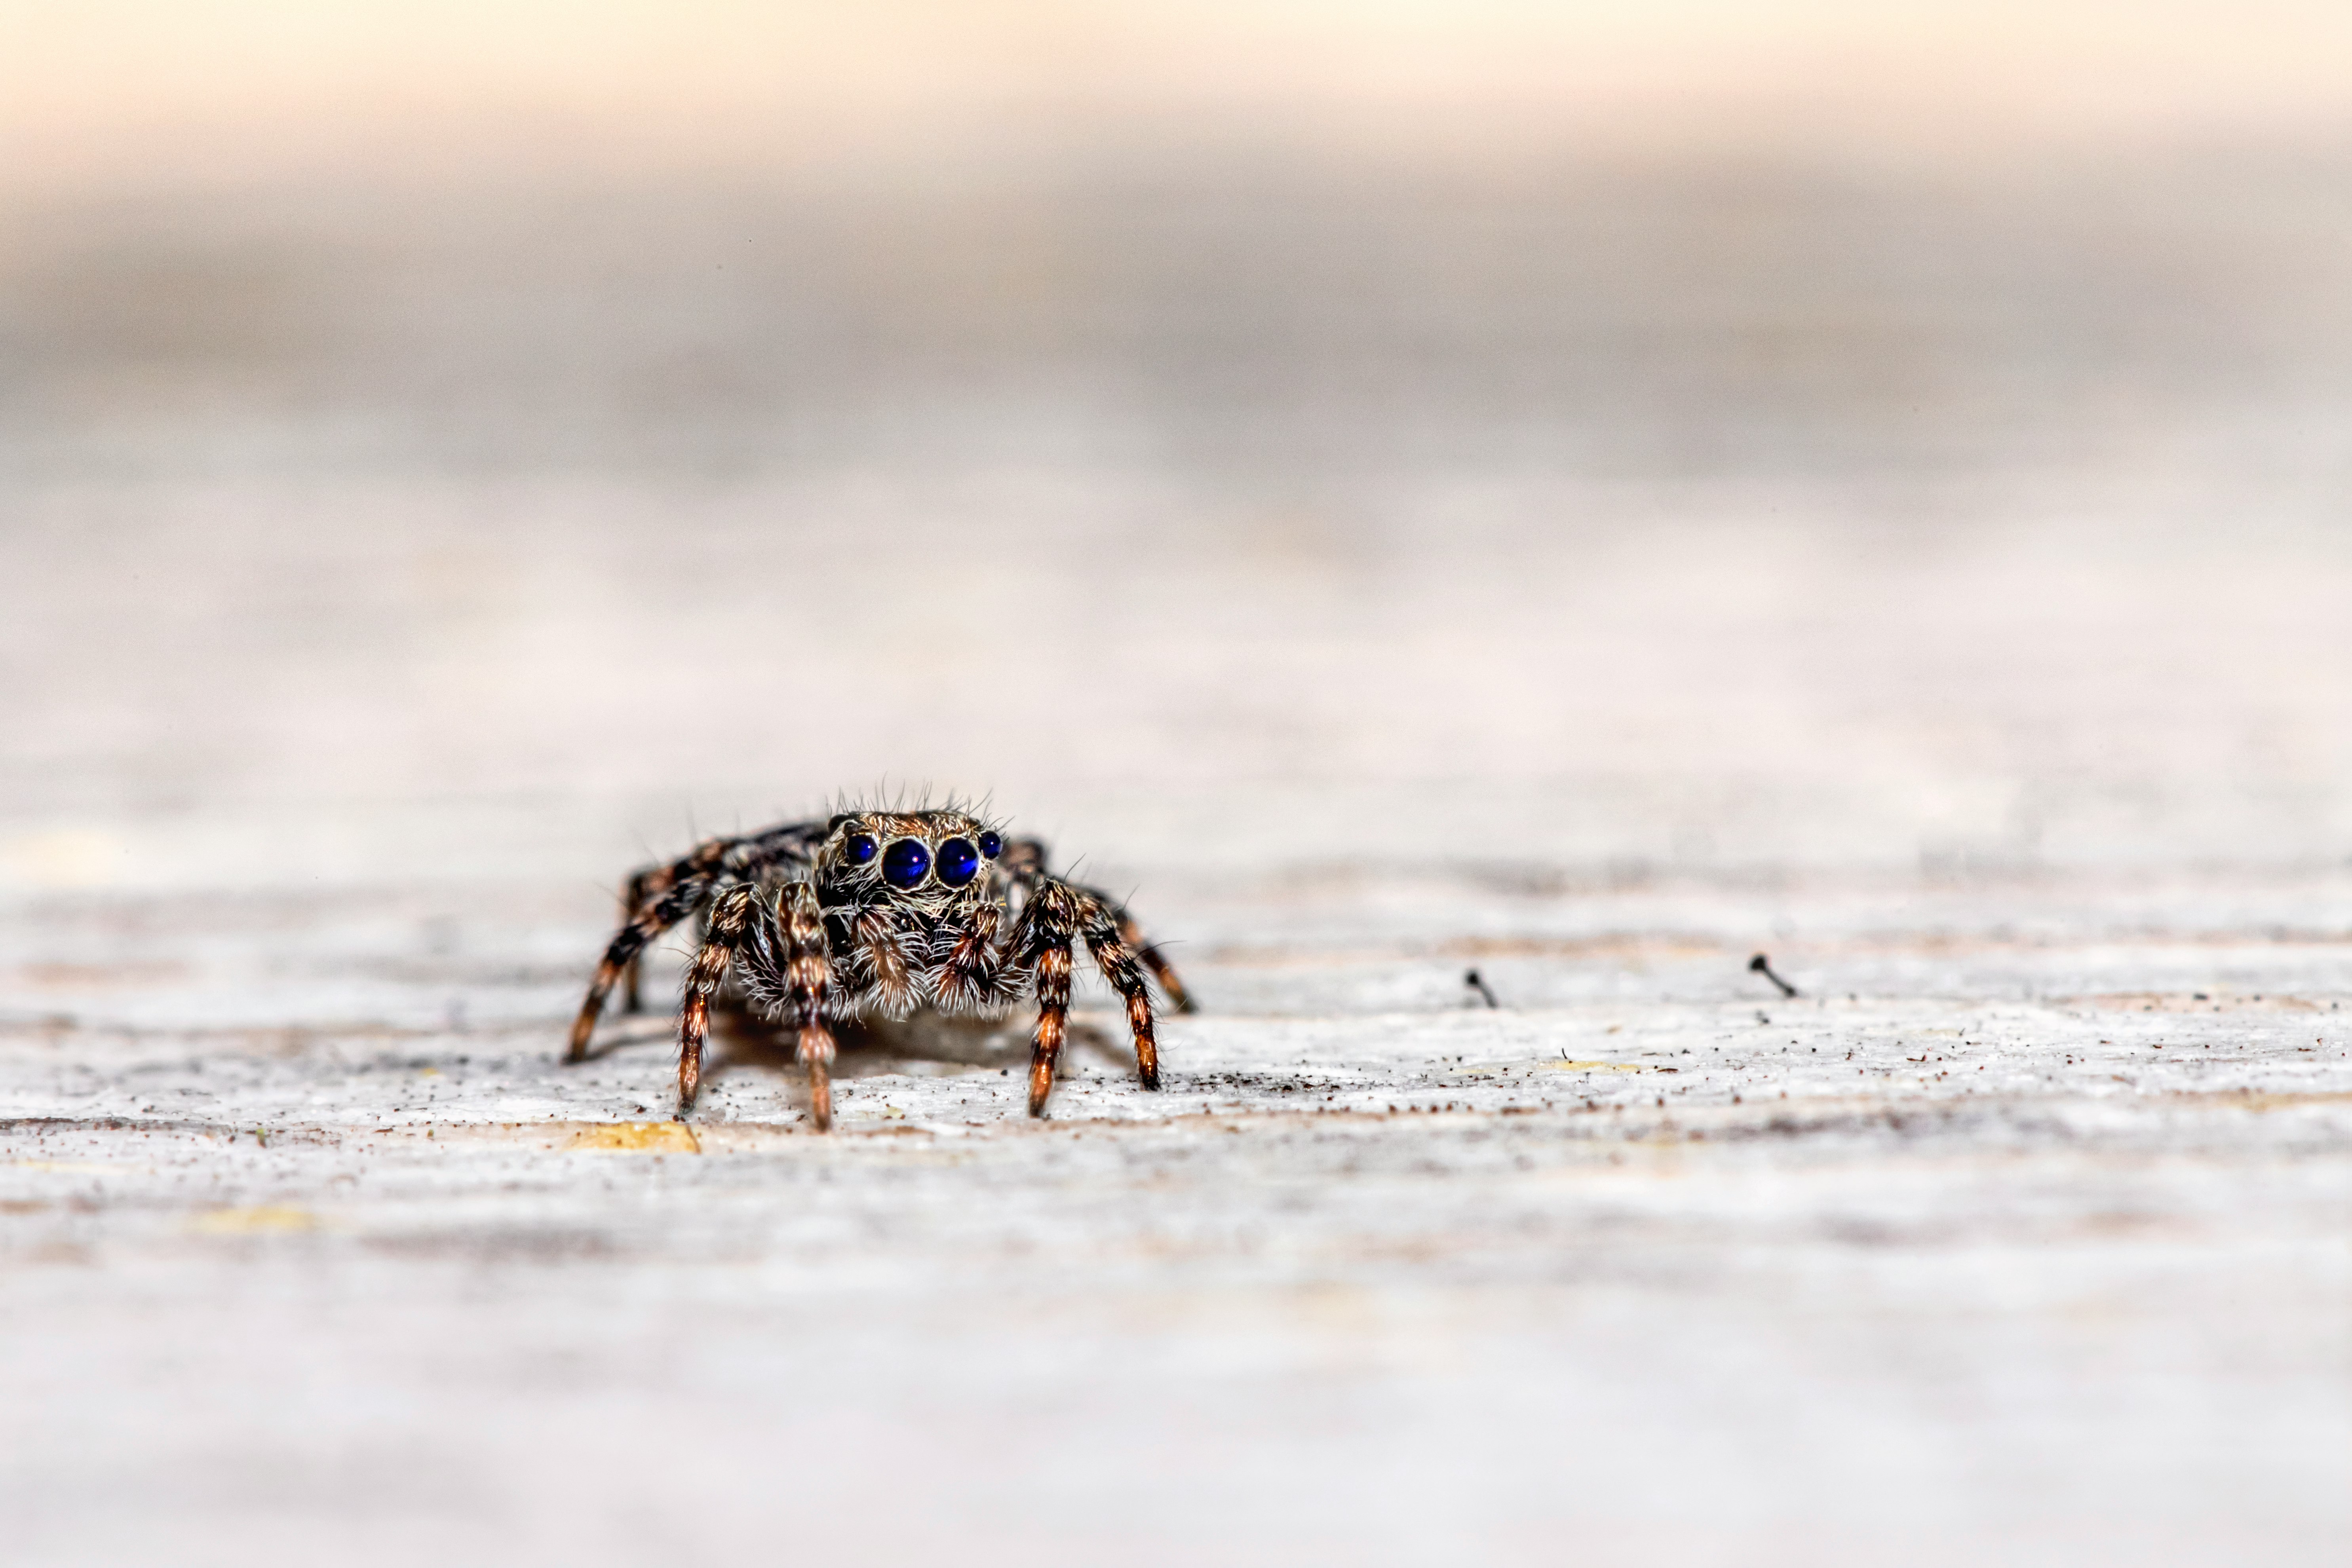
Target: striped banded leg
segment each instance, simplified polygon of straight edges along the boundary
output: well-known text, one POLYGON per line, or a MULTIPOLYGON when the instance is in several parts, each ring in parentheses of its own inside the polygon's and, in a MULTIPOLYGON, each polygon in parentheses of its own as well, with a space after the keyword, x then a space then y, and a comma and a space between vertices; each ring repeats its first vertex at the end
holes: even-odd
POLYGON ((1029 1113, 1042 1117, 1055 1081, 1066 1037, 1074 941, 1082 935, 1098 968, 1125 1003, 1136 1053, 1139 1081, 1148 1090, 1159 1089, 1159 1065, 1154 1018, 1142 965, 1122 933, 1116 906, 1090 890, 1041 876, 1015 933, 1019 964, 1030 971, 1040 1012, 1034 1041, 1029 1089, 1029 1113))
POLYGON ((1197 1012, 1196 1005, 1173 968, 1157 946, 1145 940, 1136 921, 1122 909, 1118 911, 1118 925, 1120 937, 1159 984, 1173 1008, 1179 1015, 1197 1012))
POLYGON ((824 1016, 832 978, 828 942, 814 888, 807 882, 793 882, 784 889, 781 912, 784 939, 787 1015, 795 1028, 797 1059, 807 1069, 813 1122, 818 1131, 828 1131, 832 1122, 832 1104, 828 1069, 835 1055, 835 1043, 824 1016))
POLYGON ((1033 1054, 1028 1083, 1028 1110, 1033 1117, 1043 1117, 1054 1085, 1066 1037, 1072 964, 1072 943, 1078 927, 1076 892, 1067 886, 1040 873, 1023 879, 1029 893, 1010 939, 1013 967, 1029 975, 1039 1012, 1033 1037, 1033 1054))
POLYGON ((1083 896, 1084 936, 1090 953, 1101 973, 1124 1000, 1130 1027, 1141 1086, 1150 1091, 1160 1089, 1159 1066, 1153 1015, 1143 970, 1150 950, 1139 954, 1131 943, 1132 921, 1099 898, 1083 896))
MULTIPOLYGON (((622 915, 624 925, 633 921, 642 910, 649 894, 653 879, 663 874, 656 869, 648 868, 632 875, 623 894, 622 915)), ((635 1016, 642 1011, 641 984, 642 951, 628 960, 622 973, 622 1013, 635 1016)), ((666 890, 668 882, 665 877, 662 885, 666 890)))
POLYGON ((606 998, 616 984, 625 983, 625 1007, 635 1012, 639 1005, 638 973, 642 952, 667 929, 699 908, 723 882, 755 880, 761 871, 780 862, 805 857, 823 833, 818 824, 794 824, 771 829, 754 837, 711 838, 675 863, 639 870, 630 879, 622 925, 600 963, 573 1025, 564 1061, 582 1060, 606 998))
POLYGON ((1179 976, 1157 946, 1146 941, 1137 921, 1123 906, 1097 889, 1087 890, 1104 906, 1114 923, 1118 940, 1158 984, 1177 1014, 1192 1014, 1197 1009, 1179 976))
POLYGON ((565 1061, 582 1061, 605 1001, 614 985, 629 974, 634 994, 635 964, 646 947, 702 903, 715 885, 730 840, 712 840, 668 868, 640 873, 632 878, 632 887, 638 894, 633 910, 611 942, 596 971, 572 1028, 565 1061))
POLYGON ((678 1100, 675 1119, 683 1121, 694 1105, 700 1086, 704 1047, 708 1034, 709 1006, 739 950, 753 936, 761 908, 761 892, 751 886, 739 886, 723 894, 710 911, 709 931, 688 973, 678 1021, 678 1100))
POLYGON ((658 897, 616 933, 600 963, 572 1028, 565 1061, 573 1063, 583 1059, 606 998, 616 983, 634 965, 646 947, 688 914, 707 897, 716 879, 705 874, 678 883, 658 897))
POLYGON ((1033 1039, 1033 1055, 1028 1087, 1028 1111, 1032 1117, 1043 1118, 1054 1085, 1066 1037, 1072 963, 1070 938, 1066 932, 1047 940, 1035 955, 1034 972, 1034 990, 1040 1011, 1033 1039))
MULTIPOLYGON (((1176 1013, 1190 1014, 1196 1011, 1195 1004, 1174 969, 1157 946, 1147 942, 1138 923, 1119 901, 1100 889, 1065 883, 1103 905, 1116 923, 1118 938, 1160 985, 1176 1013)), ((1003 872, 1034 897, 1043 882, 1053 880, 1047 868, 1048 852, 1045 843, 1033 837, 1009 841, 999 863, 1003 872)))
MULTIPOLYGON (((1167 994, 1168 1004, 1181 1013, 1198 1011, 1192 1005, 1192 994, 1176 976, 1176 967, 1143 937, 1143 929, 1122 903, 1105 890, 1068 881, 1068 885, 1092 903, 1086 920, 1108 920, 1118 933, 1120 945, 1139 963, 1167 994)), ((1094 952, 1094 963, 1103 963, 1103 952, 1089 935, 1086 942, 1094 952)), ((1102 978, 1110 978, 1110 971, 1105 970, 1102 978)))

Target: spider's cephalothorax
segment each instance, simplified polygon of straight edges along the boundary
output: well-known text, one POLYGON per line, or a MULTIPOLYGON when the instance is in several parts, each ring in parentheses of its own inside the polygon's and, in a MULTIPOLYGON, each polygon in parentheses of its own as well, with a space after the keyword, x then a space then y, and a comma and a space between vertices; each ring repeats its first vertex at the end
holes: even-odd
POLYGON ((832 1023, 865 1017, 903 1018, 921 1008, 951 1015, 1000 1016, 1024 996, 1037 1002, 1028 1100, 1030 1114, 1043 1116, 1064 1043, 1075 944, 1082 941, 1126 1006, 1143 1087, 1158 1089, 1158 1059, 1147 972, 1180 1012, 1192 1005, 1176 974, 1109 895, 1051 876, 1039 841, 1006 838, 999 827, 959 809, 907 812, 859 811, 705 843, 678 861, 637 871, 623 891, 624 923, 607 949, 572 1028, 567 1061, 582 1060, 610 989, 625 983, 625 1006, 637 1008, 637 966, 644 948, 677 921, 699 916, 704 937, 688 974, 679 1019, 678 1117, 689 1111, 698 1091, 711 1001, 731 972, 748 1004, 795 1031, 798 1058, 809 1070, 813 1119, 821 1130, 831 1124, 832 1023))

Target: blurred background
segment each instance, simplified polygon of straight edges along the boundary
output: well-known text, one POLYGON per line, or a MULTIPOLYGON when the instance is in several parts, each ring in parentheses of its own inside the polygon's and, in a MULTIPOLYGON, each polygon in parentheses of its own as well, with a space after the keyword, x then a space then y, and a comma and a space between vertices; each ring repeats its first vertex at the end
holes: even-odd
POLYGON ((688 0, 0 0, 0 1517, 41 1563, 479 1558, 577 1563, 784 1541, 1088 1563, 1367 1561, 1769 1563, 2335 1562, 2346 1535, 2346 952, 2352 893, 2352 6, 2289 0, 1334 0, 764 4, 688 0), (1167 1028, 1171 1091, 1141 1106, 1109 1053, 1031 1124, 1005 1069, 859 1077, 835 1139, 800 1138, 784 1073, 728 1073, 703 1099, 714 1159, 665 1158, 667 1051, 668 972, 594 1068, 552 1066, 625 870, 701 835, 924 786, 975 793, 1125 891, 1204 1004, 1167 1028), (1746 964, 1760 945, 1807 993, 1786 1003, 1746 964), (1471 962, 1507 1005, 1465 1009, 1471 962))
POLYGON ((626 859, 877 785, 972 791, 1125 872, 1223 877, 1378 862, 1526 865, 1570 875, 1947 876, 2341 863, 2352 847, 2352 16, 2326 4, 1369 3, 1251 5, 14 4, 0 5, 0 874, 19 892, 548 877, 585 910, 626 859))

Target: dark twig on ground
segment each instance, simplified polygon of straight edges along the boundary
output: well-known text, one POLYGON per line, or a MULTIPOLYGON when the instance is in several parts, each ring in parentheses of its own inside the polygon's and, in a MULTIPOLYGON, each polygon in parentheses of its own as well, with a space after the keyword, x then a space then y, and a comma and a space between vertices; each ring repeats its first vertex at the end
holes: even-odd
POLYGON ((1766 954, 1758 952, 1751 959, 1748 966, 1750 972, 1760 973, 1778 988, 1784 997, 1796 997, 1799 994, 1798 989, 1774 972, 1766 954))

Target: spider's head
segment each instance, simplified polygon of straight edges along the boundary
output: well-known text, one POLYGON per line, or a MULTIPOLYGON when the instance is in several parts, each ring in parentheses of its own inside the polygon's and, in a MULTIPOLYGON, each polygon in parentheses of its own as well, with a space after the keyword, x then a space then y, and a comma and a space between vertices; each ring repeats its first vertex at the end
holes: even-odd
POLYGON ((909 812, 856 812, 835 816, 817 858, 822 879, 845 889, 889 901, 944 905, 966 897, 986 897, 991 865, 1004 850, 1004 837, 997 827, 959 810, 909 812))

